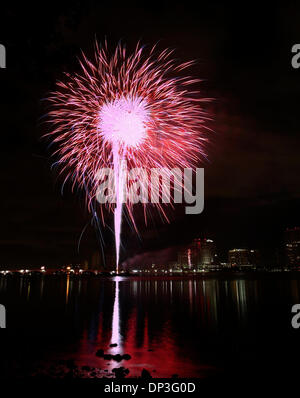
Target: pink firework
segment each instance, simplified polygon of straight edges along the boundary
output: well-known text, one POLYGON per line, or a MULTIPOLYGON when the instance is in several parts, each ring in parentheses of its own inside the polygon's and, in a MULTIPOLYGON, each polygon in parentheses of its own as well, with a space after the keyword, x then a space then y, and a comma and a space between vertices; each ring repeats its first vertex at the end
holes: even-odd
MULTIPOLYGON (((70 179, 74 185, 86 190, 89 211, 96 197, 99 181, 97 177, 98 171, 104 168, 114 168, 115 177, 116 205, 106 204, 114 213, 117 267, 118 268, 123 199, 124 175, 120 166, 124 159, 130 168, 164 168, 166 174, 174 168, 194 168, 204 155, 204 123, 206 117, 201 105, 203 101, 198 92, 189 90, 190 86, 200 80, 181 75, 183 71, 192 65, 193 61, 179 64, 171 57, 173 50, 157 51, 155 46, 147 52, 139 44, 132 54, 127 55, 125 46, 119 44, 113 54, 109 55, 106 42, 102 48, 96 43, 95 59, 90 62, 83 53, 81 63, 81 74, 66 74, 66 81, 57 83, 57 90, 50 95, 51 108, 49 115, 53 128, 50 134, 58 146, 56 153, 66 180, 70 179)), ((126 201, 125 205, 133 225, 136 227, 131 203, 126 201)), ((163 212, 162 206, 157 202, 157 208, 163 212)))

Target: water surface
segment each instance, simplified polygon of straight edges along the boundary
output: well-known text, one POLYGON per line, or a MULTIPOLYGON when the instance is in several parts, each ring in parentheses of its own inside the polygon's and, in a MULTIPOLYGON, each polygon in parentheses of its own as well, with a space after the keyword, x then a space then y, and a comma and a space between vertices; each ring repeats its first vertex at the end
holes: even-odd
POLYGON ((300 274, 255 274, 250 276, 234 274, 190 278, 170 277, 119 277, 111 278, 58 276, 28 277, 0 277, 0 303, 7 306, 7 328, 5 334, 1 333, 2 361, 7 373, 11 372, 21 377, 37 373, 42 370, 57 377, 57 367, 66 360, 73 360, 75 365, 89 367, 93 369, 84 373, 85 377, 113 376, 112 369, 122 367, 129 369, 129 376, 140 376, 142 369, 149 371, 153 377, 170 377, 175 374, 181 377, 204 377, 226 371, 255 370, 283 366, 291 349, 296 356, 299 350, 300 331, 291 328, 291 306, 299 301, 300 274), (130 354, 131 359, 118 362, 97 357, 95 353, 100 348, 111 354, 130 354), (109 347, 113 342, 117 347, 109 347))

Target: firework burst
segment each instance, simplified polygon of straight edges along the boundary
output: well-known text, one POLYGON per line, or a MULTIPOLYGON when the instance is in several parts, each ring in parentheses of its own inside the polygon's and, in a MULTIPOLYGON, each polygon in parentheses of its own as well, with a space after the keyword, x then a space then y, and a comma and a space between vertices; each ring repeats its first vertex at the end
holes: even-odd
MULTIPOLYGON (((201 105, 202 99, 198 92, 190 90, 190 86, 199 81, 188 76, 181 76, 183 71, 192 65, 193 61, 179 64, 172 57, 173 50, 157 51, 155 46, 147 51, 138 44, 133 54, 127 54, 125 46, 119 44, 110 56, 106 42, 102 48, 96 43, 94 60, 90 61, 83 53, 80 61, 81 69, 79 74, 66 74, 64 81, 57 82, 57 89, 49 97, 50 105, 49 118, 52 128, 49 134, 58 147, 56 154, 59 158, 60 170, 66 180, 71 180, 73 185, 85 190, 89 211, 93 208, 92 204, 96 197, 99 182, 97 176, 98 171, 104 168, 115 168, 116 204, 106 204, 114 213, 117 262, 118 267, 122 211, 122 190, 124 177, 120 165, 125 159, 129 168, 164 168, 164 172, 168 174, 173 168, 194 168, 204 155, 204 122, 207 118, 201 105)), ((125 205, 132 222, 136 229, 132 205, 127 201, 125 205)), ((158 209, 162 211, 162 206, 157 202, 158 209)))

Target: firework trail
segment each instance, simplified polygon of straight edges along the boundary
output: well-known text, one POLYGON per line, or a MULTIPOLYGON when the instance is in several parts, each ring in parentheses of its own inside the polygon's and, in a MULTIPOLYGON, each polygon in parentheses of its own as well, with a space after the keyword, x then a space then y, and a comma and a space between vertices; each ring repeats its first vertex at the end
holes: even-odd
MULTIPOLYGON (((72 75, 66 72, 64 81, 57 82, 57 89, 49 97, 51 109, 48 113, 52 128, 49 134, 58 147, 55 153, 59 158, 60 171, 65 177, 64 183, 68 180, 72 180, 72 188, 76 186, 85 190, 88 209, 92 211, 99 183, 98 173, 101 169, 114 167, 116 204, 106 203, 107 208, 114 213, 117 272, 118 271, 122 215, 125 189, 127 182, 121 164, 125 160, 129 168, 163 168, 163 173, 170 177, 172 168, 195 168, 200 158, 204 156, 205 129, 204 122, 207 118, 200 103, 207 100, 200 98, 199 92, 189 90, 190 86, 201 80, 181 75, 194 62, 179 63, 171 57, 173 50, 157 51, 156 45, 147 51, 138 44, 134 52, 128 55, 125 46, 120 43, 110 55, 106 41, 102 48, 96 43, 94 60, 90 61, 83 53, 80 62, 82 72, 72 75)), ((135 229, 137 229, 134 217, 132 204, 125 200, 124 206, 135 229)), ((156 203, 157 208, 167 218, 161 203, 156 203)), ((101 218, 104 224, 103 210, 100 205, 101 218)))

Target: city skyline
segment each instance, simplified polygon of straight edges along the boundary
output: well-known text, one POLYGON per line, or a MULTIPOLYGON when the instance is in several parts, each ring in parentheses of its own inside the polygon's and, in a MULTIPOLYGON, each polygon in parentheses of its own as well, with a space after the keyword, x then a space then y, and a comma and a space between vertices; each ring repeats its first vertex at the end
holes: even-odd
MULTIPOLYGON (((268 268, 282 268, 286 267, 293 268, 300 266, 300 227, 294 227, 292 228, 286 228, 283 232, 283 240, 272 257, 266 257, 265 253, 256 248, 245 245, 242 247, 234 247, 228 248, 226 252, 221 255, 218 249, 218 243, 209 237, 201 238, 193 238, 190 242, 168 248, 169 252, 162 260, 160 254, 167 249, 150 253, 152 257, 147 262, 147 253, 136 253, 132 258, 137 260, 132 263, 131 258, 125 259, 121 265, 121 270, 143 269, 149 269, 157 267, 157 269, 201 269, 207 269, 215 270, 229 268, 233 269, 242 266, 251 266, 259 269, 268 268)), ((82 261, 76 262, 71 261, 63 263, 59 262, 51 265, 44 261, 38 264, 34 264, 23 262, 22 264, 12 263, 0 265, 0 270, 12 269, 15 270, 25 269, 33 265, 33 269, 43 268, 47 267, 55 269, 65 268, 69 265, 86 270, 104 271, 106 270, 113 271, 115 264, 115 259, 114 246, 102 253, 98 250, 92 251, 89 256, 82 261)))

